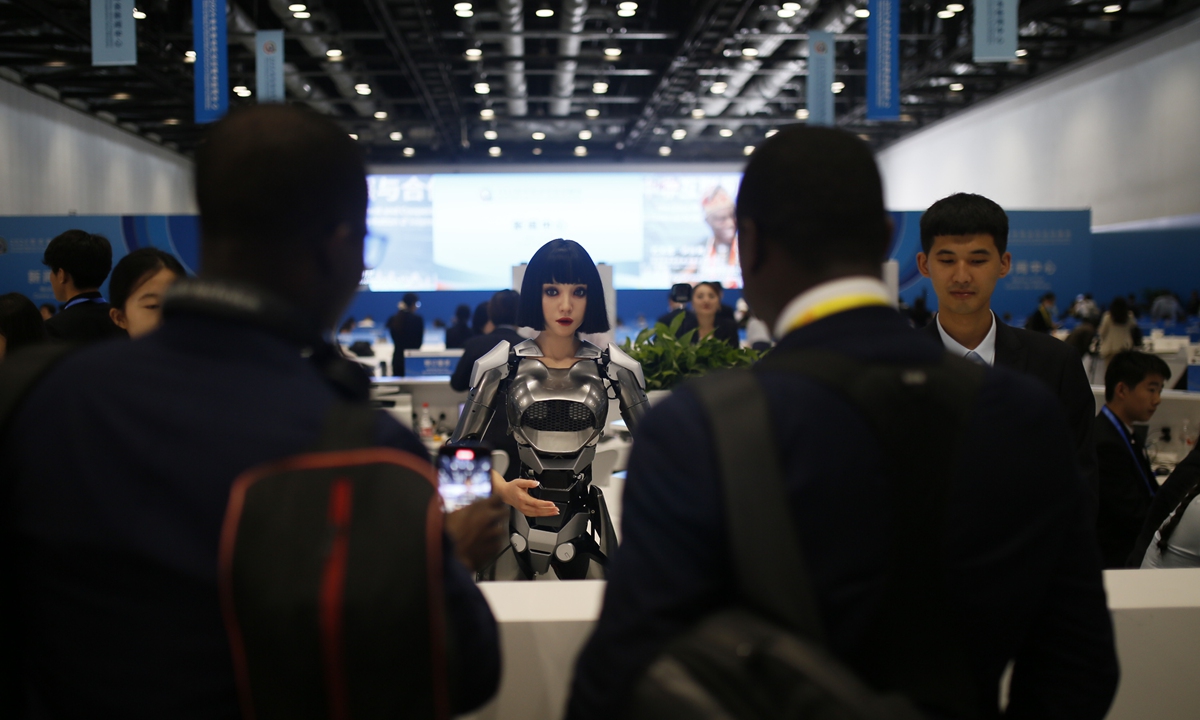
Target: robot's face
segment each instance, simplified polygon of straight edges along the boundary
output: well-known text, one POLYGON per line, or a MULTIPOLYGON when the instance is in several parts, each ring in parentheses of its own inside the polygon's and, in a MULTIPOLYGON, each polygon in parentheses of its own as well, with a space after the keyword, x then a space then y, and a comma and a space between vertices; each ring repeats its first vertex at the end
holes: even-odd
POLYGON ((583 321, 587 305, 587 286, 582 284, 548 283, 543 285, 542 294, 542 301, 545 330, 559 336, 567 337, 573 335, 579 328, 583 321))

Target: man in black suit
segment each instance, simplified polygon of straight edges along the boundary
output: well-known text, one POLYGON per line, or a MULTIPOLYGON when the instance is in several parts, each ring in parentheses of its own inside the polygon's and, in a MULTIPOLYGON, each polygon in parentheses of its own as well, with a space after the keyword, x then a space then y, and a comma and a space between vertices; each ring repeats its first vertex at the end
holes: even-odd
POLYGON ((919 271, 930 279, 938 299, 938 314, 924 332, 952 353, 986 365, 1001 365, 1038 378, 1058 397, 1070 425, 1079 468, 1093 489, 1097 486, 1095 450, 1092 436, 1095 402, 1080 356, 1073 348, 1049 335, 1012 327, 1001 322, 990 309, 990 299, 998 281, 1009 273, 1012 256, 1007 252, 1008 220, 1001 206, 980 195, 959 193, 935 202, 921 217, 922 250, 917 257, 919 271))
POLYGON ((1133 432, 1132 424, 1149 422, 1161 400, 1161 393, 1171 373, 1166 363, 1155 355, 1125 350, 1111 358, 1105 373, 1105 405, 1094 420, 1097 456, 1099 461, 1099 506, 1097 529, 1105 568, 1125 568, 1159 487, 1144 448, 1133 432))
MULTIPOLYGON (((467 339, 463 354, 450 380, 451 389, 461 392, 469 390, 472 371, 476 361, 502 341, 506 341, 514 346, 526 339, 517 333, 516 321, 520 296, 518 292, 510 290, 496 292, 488 303, 489 322, 494 326, 493 332, 467 339)), ((483 439, 495 449, 505 450, 511 460, 504 474, 506 480, 516 479, 519 468, 516 458, 517 446, 509 431, 506 419, 503 413, 496 414, 483 439)))
POLYGON ((406 293, 398 305, 398 312, 389 318, 386 323, 393 341, 394 349, 392 368, 393 376, 405 376, 404 350, 419 350, 423 344, 424 326, 424 319, 415 313, 419 303, 418 296, 414 293, 406 293))
POLYGON ((52 239, 44 252, 43 263, 50 268, 51 286, 57 301, 64 303, 61 311, 46 321, 46 330, 50 337, 73 342, 90 342, 109 338, 126 336, 126 332, 112 322, 109 312, 110 306, 98 291, 112 268, 112 252, 110 242, 102 236, 79 230, 69 230, 52 239))
MULTIPOLYGON (((998 717, 999 684, 1007 663, 1014 662, 1008 716, 1102 719, 1116 690, 1116 656, 1085 485, 1075 465, 1068 430, 1057 402, 1038 382, 1002 368, 988 370, 959 448, 936 436, 913 453, 948 453, 953 459, 942 544, 948 625, 959 638, 981 717, 998 717)), ((891 231, 878 172, 868 147, 852 134, 829 128, 794 126, 776 134, 755 152, 745 170, 738 199, 739 250, 746 298, 755 314, 776 329, 777 353, 818 347, 862 362, 906 365, 938 362, 945 352, 898 315, 879 276, 891 231)), ((649 412, 635 437, 624 496, 622 545, 611 561, 602 615, 578 662, 568 712, 570 719, 622 717, 633 686, 663 646, 706 615, 737 603, 711 427, 696 396, 684 386, 649 412)), ((832 389, 804 376, 765 370, 758 374, 768 400, 788 498, 830 652, 861 674, 864 643, 887 576, 893 503, 888 495, 895 464, 884 454, 862 413, 832 389)))

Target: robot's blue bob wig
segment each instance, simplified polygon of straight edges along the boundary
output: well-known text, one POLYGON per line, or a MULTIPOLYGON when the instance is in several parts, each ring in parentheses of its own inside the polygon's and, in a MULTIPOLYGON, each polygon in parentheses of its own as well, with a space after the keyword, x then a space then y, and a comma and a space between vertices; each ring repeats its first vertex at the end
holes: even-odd
POLYGON ((518 321, 520 325, 539 330, 545 330, 545 320, 542 307, 543 285, 553 283, 587 285, 587 304, 583 321, 578 332, 586 334, 607 332, 610 328, 602 283, 595 264, 585 249, 578 242, 559 238, 546 243, 531 258, 526 268, 522 286, 518 321))

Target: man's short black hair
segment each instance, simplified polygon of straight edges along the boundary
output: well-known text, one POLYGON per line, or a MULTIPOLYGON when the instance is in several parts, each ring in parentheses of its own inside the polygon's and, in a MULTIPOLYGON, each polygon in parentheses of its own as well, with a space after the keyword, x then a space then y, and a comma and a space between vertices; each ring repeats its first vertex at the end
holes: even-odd
POLYGON ((35 344, 46 339, 45 325, 38 308, 28 298, 18 293, 14 292, 0 295, 0 334, 5 338, 7 355, 25 346, 35 344))
POLYGON ((517 291, 509 290, 503 290, 494 294, 487 304, 488 317, 494 326, 507 325, 516 325, 520 304, 521 296, 517 291))
POLYGON ((419 298, 417 294, 410 292, 404 294, 402 297, 402 301, 407 307, 410 312, 415 311, 419 302, 419 298))
POLYGON ((876 275, 885 257, 890 238, 888 219, 884 206, 882 182, 870 148, 858 137, 841 129, 793 125, 782 130, 758 148, 745 168, 736 203, 739 224, 752 219, 760 236, 781 246, 795 262, 818 278, 835 268, 859 268, 876 275))
POLYGON ((121 259, 113 270, 109 286, 109 299, 111 306, 124 312, 126 303, 134 291, 162 269, 168 269, 179 278, 186 277, 186 272, 181 263, 173 256, 157 248, 148 247, 136 250, 121 259))
POLYGON ((606 332, 610 329, 604 295, 604 288, 595 264, 584 248, 577 242, 560 238, 551 241, 542 246, 530 260, 526 268, 520 293, 519 324, 537 330, 545 330, 545 321, 542 308, 542 289, 544 284, 558 283, 587 285, 587 303, 584 318, 578 331, 585 334, 606 332))
POLYGON ((53 271, 64 270, 71 276, 76 288, 83 289, 98 288, 104 282, 112 268, 112 248, 108 240, 103 236, 76 229, 71 229, 64 232, 50 241, 44 252, 43 263, 53 271))
POLYGON ((1110 360, 1105 373, 1105 401, 1112 401, 1118 383, 1124 383, 1127 388, 1133 389, 1150 375, 1160 375, 1165 381, 1170 379, 1172 373, 1166 362, 1156 355, 1129 350, 1117 354, 1110 360))
POLYGON ((274 104, 235 109, 209 129, 195 154, 195 186, 205 251, 224 245, 224 260, 235 263, 248 259, 267 266, 285 263, 298 245, 314 243, 331 235, 343 222, 364 233, 367 200, 366 171, 361 148, 335 122, 303 106, 274 104))
POLYGON ((991 236, 1000 255, 1006 252, 1009 227, 1007 214, 997 203, 981 195, 966 193, 958 193, 937 201, 926 210, 920 221, 922 251, 929 254, 936 236, 986 234, 991 236))
POLYGON ((456 307, 455 315, 456 320, 461 324, 466 325, 470 318, 472 310, 470 306, 466 304, 461 304, 456 307))

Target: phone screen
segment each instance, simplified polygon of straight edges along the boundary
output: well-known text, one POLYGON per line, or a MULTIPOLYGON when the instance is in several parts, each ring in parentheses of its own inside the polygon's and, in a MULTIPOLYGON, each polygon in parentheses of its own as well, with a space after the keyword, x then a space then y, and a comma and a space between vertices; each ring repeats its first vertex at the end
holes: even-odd
POLYGON ((485 448, 461 447, 444 447, 439 451, 438 461, 439 490, 444 502, 446 512, 451 512, 470 504, 476 500, 490 497, 492 488, 490 472, 492 468, 490 453, 485 448))

